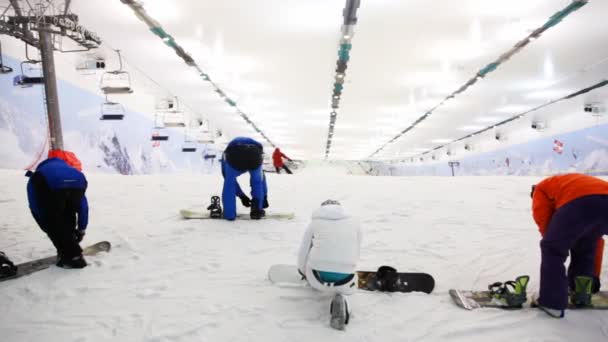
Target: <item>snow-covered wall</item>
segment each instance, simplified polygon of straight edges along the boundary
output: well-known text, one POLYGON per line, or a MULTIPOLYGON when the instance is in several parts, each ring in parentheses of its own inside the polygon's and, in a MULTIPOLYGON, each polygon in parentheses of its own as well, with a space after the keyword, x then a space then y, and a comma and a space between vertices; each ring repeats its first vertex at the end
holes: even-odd
MULTIPOLYGON (((183 128, 164 129, 169 136, 169 140, 155 143, 151 141, 153 130, 153 115, 139 112, 131 108, 144 108, 142 102, 149 102, 148 107, 153 108, 153 97, 143 89, 136 89, 132 95, 110 95, 110 101, 124 103, 126 111, 124 120, 116 121, 100 121, 101 105, 105 100, 100 91, 92 92, 90 84, 97 85, 100 75, 82 75, 83 83, 88 82, 89 88, 74 84, 74 74, 66 75, 72 82, 63 79, 63 75, 67 74, 63 54, 56 54, 59 79, 58 88, 65 149, 74 151, 81 160, 85 170, 92 171, 126 174, 143 174, 186 171, 208 173, 217 171, 217 160, 204 156, 219 155, 216 146, 207 144, 197 144, 197 151, 188 153, 181 150, 185 140, 183 128), (138 100, 140 105, 129 105, 138 100)), ((14 71, 8 74, 0 74, 0 136, 2 143, 0 147, 0 168, 19 169, 30 167, 44 157, 48 147, 46 114, 44 104, 44 88, 40 85, 24 88, 13 85, 13 78, 20 73, 20 61, 5 54, 3 58, 4 64, 12 67, 14 71)))
POLYGON ((376 163, 370 165, 370 173, 380 175, 427 175, 448 176, 452 174, 452 169, 449 165, 448 161, 457 161, 460 165, 454 167, 454 175, 548 175, 566 172, 579 172, 597 175, 608 175, 608 124, 602 124, 580 130, 547 136, 524 143, 510 146, 490 152, 485 152, 468 156, 460 152, 457 158, 443 157, 441 161, 429 164, 419 163, 400 164, 376 163))

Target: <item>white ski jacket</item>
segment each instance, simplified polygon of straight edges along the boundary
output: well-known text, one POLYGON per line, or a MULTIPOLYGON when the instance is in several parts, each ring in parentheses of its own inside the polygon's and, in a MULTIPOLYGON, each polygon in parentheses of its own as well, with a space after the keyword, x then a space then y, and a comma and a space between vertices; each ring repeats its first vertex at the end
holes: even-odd
POLYGON ((308 267, 318 271, 345 273, 351 274, 355 273, 360 254, 361 236, 361 230, 359 222, 346 214, 341 205, 324 205, 312 213, 312 220, 305 233, 300 247, 298 259, 298 269, 305 275, 308 267))

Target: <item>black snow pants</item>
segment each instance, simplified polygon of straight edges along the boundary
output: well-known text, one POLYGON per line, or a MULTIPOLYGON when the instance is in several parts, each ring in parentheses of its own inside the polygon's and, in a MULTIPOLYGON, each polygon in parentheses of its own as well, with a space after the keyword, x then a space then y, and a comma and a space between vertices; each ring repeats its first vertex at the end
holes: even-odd
POLYGON ((77 215, 81 200, 84 195, 84 190, 78 189, 63 189, 54 191, 50 189, 43 177, 39 174, 33 174, 32 180, 40 212, 39 215, 32 213, 38 225, 48 236, 57 250, 58 257, 62 259, 71 259, 82 254, 82 250, 76 236, 77 215))

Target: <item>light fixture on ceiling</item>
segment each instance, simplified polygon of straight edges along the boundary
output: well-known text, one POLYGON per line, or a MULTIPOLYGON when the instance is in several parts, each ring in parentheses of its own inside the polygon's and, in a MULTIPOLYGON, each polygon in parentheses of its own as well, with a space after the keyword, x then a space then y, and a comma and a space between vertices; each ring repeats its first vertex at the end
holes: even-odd
MULTIPOLYGON (((529 36, 539 36, 544 32, 560 23, 571 14, 587 4, 589 0, 572 0, 568 6, 552 15, 543 25, 535 29, 533 34, 529 34, 524 38, 518 42, 511 48, 502 54, 495 60, 487 64, 481 69, 468 81, 453 92, 450 96, 460 94, 466 91, 477 81, 499 68, 503 64, 507 62, 511 57, 520 52, 529 42, 529 36)), ((441 103, 429 111, 419 118, 411 125, 402 131, 396 136, 381 146, 367 158, 370 158, 381 151, 385 146, 391 143, 412 129, 427 118, 437 107, 441 106, 441 103)))
POLYGON ((431 143, 447 143, 452 141, 454 139, 444 138, 437 138, 439 139, 435 139, 431 140, 431 143))
POLYGON ((485 128, 485 126, 475 125, 466 125, 458 128, 458 130, 465 131, 477 131, 485 128))

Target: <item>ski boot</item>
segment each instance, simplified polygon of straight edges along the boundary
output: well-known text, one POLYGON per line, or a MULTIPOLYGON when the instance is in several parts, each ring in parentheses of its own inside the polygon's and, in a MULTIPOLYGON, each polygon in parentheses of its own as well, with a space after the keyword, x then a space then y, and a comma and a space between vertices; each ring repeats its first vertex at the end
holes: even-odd
POLYGON ((593 282, 593 278, 588 276, 577 276, 574 280, 575 289, 570 295, 570 299, 571 303, 577 307, 583 307, 592 305, 591 301, 592 293, 593 282))
POLYGON ((527 301, 526 288, 529 281, 529 276, 526 275, 517 277, 514 281, 507 281, 503 283, 497 282, 489 285, 488 288, 492 295, 492 297, 500 301, 504 304, 503 308, 521 308, 523 304, 527 301))
POLYGON ((377 290, 385 292, 394 292, 398 290, 399 276, 396 269, 390 266, 380 266, 376 272, 375 279, 375 286, 377 290))
POLYGON ((11 260, 2 252, 0 252, 0 278, 11 276, 17 274, 17 266, 15 266, 11 260))
POLYGON ((222 218, 222 208, 220 202, 220 197, 218 196, 212 196, 211 199, 211 203, 207 208, 210 212, 210 217, 213 218, 222 218))
POLYGON ((341 294, 337 293, 332 300, 330 307, 330 311, 331 317, 330 322, 330 326, 335 329, 340 330, 344 330, 349 321, 349 316, 348 305, 346 300, 341 294))

